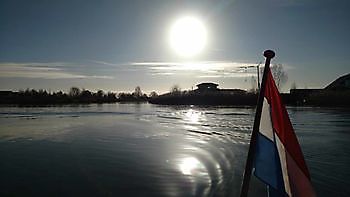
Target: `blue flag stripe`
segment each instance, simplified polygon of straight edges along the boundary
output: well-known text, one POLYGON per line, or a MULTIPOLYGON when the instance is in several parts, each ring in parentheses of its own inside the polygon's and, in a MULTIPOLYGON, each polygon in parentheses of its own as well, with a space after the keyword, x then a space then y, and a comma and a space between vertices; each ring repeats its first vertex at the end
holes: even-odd
POLYGON ((270 140, 263 135, 258 132, 257 140, 256 149, 257 147, 256 154, 254 165, 255 170, 254 172, 255 176, 256 176, 271 187, 279 191, 276 193, 281 193, 285 195, 285 190, 282 172, 281 167, 280 160, 277 148, 275 144, 270 140))

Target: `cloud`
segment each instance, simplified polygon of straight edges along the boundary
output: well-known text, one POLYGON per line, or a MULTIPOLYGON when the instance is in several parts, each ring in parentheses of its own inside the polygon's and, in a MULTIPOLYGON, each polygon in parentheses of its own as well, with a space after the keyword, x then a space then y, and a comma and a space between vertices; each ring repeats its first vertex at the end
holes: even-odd
POLYGON ((219 75, 201 75, 199 76, 195 77, 197 78, 220 78, 223 76, 219 75))
POLYGON ((205 78, 236 77, 245 77, 250 76, 256 74, 256 69, 257 63, 242 63, 238 62, 218 61, 204 61, 202 62, 139 62, 131 63, 131 65, 138 66, 142 66, 148 68, 148 71, 153 75, 173 75, 177 74, 181 75, 190 74, 194 74, 200 78, 205 78))
POLYGON ((221 74, 213 75, 207 74, 209 75, 200 75, 195 77, 198 78, 243 78, 252 77, 250 76, 255 75, 255 73, 233 73, 235 74, 229 73, 223 73, 221 74))
POLYGON ((95 60, 89 60, 94 63, 99 64, 110 66, 114 67, 117 66, 121 66, 118 64, 112 63, 103 61, 95 60))
POLYGON ((88 78, 101 79, 111 79, 114 77, 108 76, 90 75, 78 74, 69 72, 64 69, 68 63, 0 63, 0 78, 28 78, 51 79, 84 79, 88 78))
POLYGON ((167 76, 171 75, 175 75, 175 73, 169 72, 154 72, 150 74, 153 75, 169 75, 167 76))

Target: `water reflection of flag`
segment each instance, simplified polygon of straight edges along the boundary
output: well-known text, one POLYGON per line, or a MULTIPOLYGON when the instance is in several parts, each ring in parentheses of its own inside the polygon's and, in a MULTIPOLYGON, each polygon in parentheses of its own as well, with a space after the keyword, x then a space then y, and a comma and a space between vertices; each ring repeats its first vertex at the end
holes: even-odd
POLYGON ((268 68, 266 75, 266 79, 265 88, 262 88, 263 101, 259 128, 256 136, 255 153, 253 161, 254 175, 260 179, 268 185, 270 196, 315 196, 315 194, 310 181, 310 175, 303 156, 301 149, 284 105, 282 104, 280 96, 272 76, 270 69, 268 68))

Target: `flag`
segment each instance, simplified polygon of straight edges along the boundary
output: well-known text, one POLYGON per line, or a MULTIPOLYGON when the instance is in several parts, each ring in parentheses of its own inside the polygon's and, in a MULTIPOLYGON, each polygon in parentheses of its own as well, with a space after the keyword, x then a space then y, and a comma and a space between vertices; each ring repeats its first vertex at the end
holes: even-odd
POLYGON ((303 156, 302 152, 285 107, 282 102, 277 88, 273 79, 270 68, 267 69, 265 88, 261 88, 264 92, 260 93, 263 98, 260 123, 256 137, 255 148, 253 159, 253 174, 266 184, 269 188, 269 196, 302 196, 309 197, 316 196, 312 187, 310 179, 310 175, 303 156))

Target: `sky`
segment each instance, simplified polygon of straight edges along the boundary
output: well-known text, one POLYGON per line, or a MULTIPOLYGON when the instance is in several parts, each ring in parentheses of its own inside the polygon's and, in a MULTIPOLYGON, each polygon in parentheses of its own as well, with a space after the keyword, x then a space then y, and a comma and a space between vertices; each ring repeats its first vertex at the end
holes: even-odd
POLYGON ((94 91, 101 89, 105 91, 124 92, 132 92, 136 86, 140 86, 142 91, 146 93, 153 91, 160 93, 168 92, 172 86, 177 85, 184 90, 195 88, 196 83, 211 82, 218 83, 220 88, 233 88, 250 89, 252 85, 251 78, 256 77, 255 68, 245 69, 241 67, 257 65, 265 60, 262 54, 265 49, 273 49, 277 56, 272 60, 272 64, 282 64, 288 76, 288 80, 281 91, 288 92, 293 82, 299 88, 323 88, 339 76, 349 73, 350 41, 349 35, 350 29, 350 2, 345 0, 185 0, 142 0, 138 1, 124 0, 61 0, 57 1, 45 0, 0 0, 0 90, 23 90, 27 88, 44 89, 52 91, 67 91, 73 86, 94 91), (183 16, 194 16, 203 23, 207 32, 207 42, 202 52, 192 57, 179 56, 169 44, 169 32, 175 21, 183 16))

